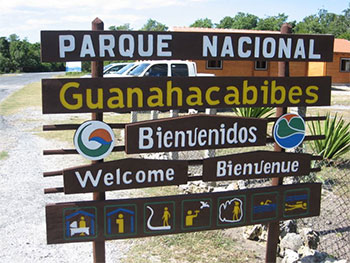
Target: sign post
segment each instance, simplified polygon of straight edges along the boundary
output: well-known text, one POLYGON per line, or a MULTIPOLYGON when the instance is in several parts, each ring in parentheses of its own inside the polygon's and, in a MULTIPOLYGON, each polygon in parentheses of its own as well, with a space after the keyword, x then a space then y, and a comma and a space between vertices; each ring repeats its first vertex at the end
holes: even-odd
MULTIPOLYGON (((275 222, 273 223, 269 223, 268 226, 267 245, 265 263, 275 263, 276 261, 277 250, 278 242, 280 231, 279 226, 279 222, 275 222)), ((278 62, 278 77, 289 77, 289 62, 278 62)), ((281 26, 281 34, 292 34, 292 27, 286 23, 281 26)), ((287 107, 276 107, 276 116, 277 118, 287 113, 287 107)), ((278 186, 283 184, 283 177, 279 177, 275 178, 272 178, 272 186, 278 186)), ((275 141, 274 146, 274 152, 283 152, 286 150, 282 149, 275 141)))
MULTIPOLYGON (((104 263, 105 261, 105 241, 94 241, 93 244, 93 258, 95 263, 99 262, 104 263)), ((91 63, 91 72, 92 78, 104 77, 103 76, 103 61, 94 61, 92 62, 91 63)), ((92 23, 92 29, 93 31, 97 31, 104 30, 104 23, 98 18, 96 18, 92 23)), ((93 200, 96 201, 101 201, 105 200, 105 192, 94 192, 93 195, 93 200)), ((92 113, 92 120, 104 121, 103 120, 103 114, 102 112, 100 113, 92 113)), ((103 158, 102 160, 92 161, 92 164, 103 163, 103 158)))

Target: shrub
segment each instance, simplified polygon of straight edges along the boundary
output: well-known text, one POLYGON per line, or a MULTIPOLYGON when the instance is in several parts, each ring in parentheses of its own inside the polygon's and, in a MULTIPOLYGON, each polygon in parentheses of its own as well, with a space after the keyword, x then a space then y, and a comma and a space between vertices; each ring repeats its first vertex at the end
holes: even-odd
POLYGON ((346 153, 350 151, 350 123, 346 124, 342 117, 338 117, 336 113, 334 117, 327 113, 325 122, 323 126, 321 125, 321 121, 312 122, 308 125, 312 135, 325 135, 326 138, 324 140, 320 140, 310 141, 309 144, 312 150, 316 154, 321 155, 324 159, 333 160, 338 158, 346 153))
POLYGON ((233 108, 233 112, 239 116, 243 117, 262 118, 264 117, 265 118, 272 116, 274 113, 274 108, 272 107, 251 107, 247 108, 233 108))

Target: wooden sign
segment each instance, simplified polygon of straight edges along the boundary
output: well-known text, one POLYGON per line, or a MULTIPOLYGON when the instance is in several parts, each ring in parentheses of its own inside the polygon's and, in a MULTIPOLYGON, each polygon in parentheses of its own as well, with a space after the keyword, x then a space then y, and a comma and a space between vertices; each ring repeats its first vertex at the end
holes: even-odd
POLYGON ((330 105, 331 77, 290 77, 286 78, 276 77, 177 77, 136 78, 88 78, 66 79, 42 79, 42 87, 43 113, 76 113, 99 112, 124 112, 150 110, 191 109, 247 107, 326 106, 330 105))
POLYGON ((158 32, 136 31, 41 31, 41 54, 43 62, 108 60, 131 60, 182 59, 205 60, 211 59, 226 60, 264 60, 287 61, 332 61, 334 36, 328 35, 266 34, 240 33, 212 33, 190 32, 158 32))
POLYGON ((98 192, 113 190, 129 189, 159 186, 186 184, 188 176, 188 166, 187 161, 165 160, 157 160, 135 159, 129 158, 131 159, 125 159, 71 168, 63 170, 64 182, 64 192, 67 194, 77 193, 98 192))
POLYGON ((164 235, 197 231, 229 228, 261 223, 276 222, 283 220, 315 216, 319 215, 320 211, 321 183, 313 183, 251 189, 240 191, 233 191, 199 194, 133 199, 79 202, 46 205, 47 244, 92 241, 96 241, 164 235))
POLYGON ((137 153, 158 152, 181 151, 227 148, 249 146, 260 146, 266 144, 266 139, 267 119, 252 118, 230 117, 226 116, 198 114, 199 115, 190 115, 174 118, 170 118, 126 124, 125 129, 125 150, 127 154, 137 153))
POLYGON ((261 151, 254 151, 256 152, 251 152, 229 155, 205 159, 203 162, 203 181, 213 181, 236 180, 240 180, 258 178, 266 178, 290 176, 298 176, 307 175, 310 173, 311 165, 311 154, 303 154, 279 152, 261 151))

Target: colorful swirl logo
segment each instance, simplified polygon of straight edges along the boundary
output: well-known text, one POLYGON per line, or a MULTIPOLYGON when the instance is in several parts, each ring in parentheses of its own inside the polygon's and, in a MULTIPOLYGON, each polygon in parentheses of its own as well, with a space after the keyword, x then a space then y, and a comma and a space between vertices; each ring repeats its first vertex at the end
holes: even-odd
POLYGON ((296 147, 302 143, 305 137, 305 122, 300 116, 296 114, 289 113, 280 117, 275 124, 273 132, 275 141, 281 148, 286 149, 291 149, 296 147))
POLYGON ((114 146, 114 135, 113 131, 106 123, 99 121, 87 121, 80 125, 76 132, 74 136, 74 144, 78 152, 86 158, 92 160, 100 160, 104 158, 110 154, 114 146))

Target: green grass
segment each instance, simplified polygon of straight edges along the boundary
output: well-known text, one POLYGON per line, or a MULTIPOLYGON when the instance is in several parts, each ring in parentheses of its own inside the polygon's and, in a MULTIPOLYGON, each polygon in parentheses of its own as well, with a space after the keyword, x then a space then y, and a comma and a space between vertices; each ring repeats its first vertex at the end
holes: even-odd
POLYGON ((220 262, 231 263, 254 262, 258 262, 256 259, 258 258, 254 250, 246 250, 240 249, 240 245, 238 244, 230 238, 225 236, 221 231, 202 231, 204 232, 199 232, 153 237, 138 239, 131 249, 128 251, 127 256, 122 262, 145 263, 155 263, 159 262, 164 263, 170 263, 174 262, 181 263, 194 263, 198 262, 205 263, 220 262))
POLYGON ((8 154, 6 151, 1 151, 0 154, 0 160, 2 160, 7 159, 9 155, 8 154))
POLYGON ((41 105, 41 85, 39 82, 35 82, 26 86, 10 95, 9 97, 0 104, 0 115, 9 115, 14 114, 26 108, 31 107, 40 107, 41 105))
POLYGON ((67 77, 80 77, 87 74, 90 74, 90 72, 66 72, 65 75, 62 76, 67 77))

